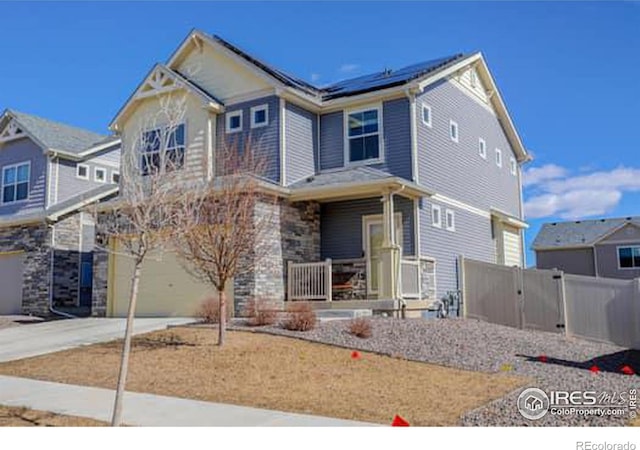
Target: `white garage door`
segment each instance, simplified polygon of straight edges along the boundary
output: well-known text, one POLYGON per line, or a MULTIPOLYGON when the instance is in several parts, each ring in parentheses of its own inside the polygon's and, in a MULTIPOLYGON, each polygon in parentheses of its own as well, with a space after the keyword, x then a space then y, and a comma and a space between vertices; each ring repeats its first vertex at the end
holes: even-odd
MULTIPOLYGON (((159 256, 150 255, 143 264, 136 310, 136 317, 190 317, 195 315, 199 306, 204 299, 214 295, 214 289, 208 285, 198 281, 185 271, 174 254, 166 252, 159 256)), ((108 294, 109 303, 108 310, 111 317, 123 317, 127 315, 133 265, 132 260, 122 255, 111 255, 108 294)), ((227 295, 228 307, 233 308, 233 284, 231 280, 228 284, 227 295)))
POLYGON ((24 262, 24 252, 8 252, 6 253, 0 253, 0 315, 21 314, 23 282, 24 262))
POLYGON ((521 254, 521 237, 518 229, 509 227, 505 227, 503 231, 504 257, 504 264, 507 266, 521 266, 522 261, 521 254))

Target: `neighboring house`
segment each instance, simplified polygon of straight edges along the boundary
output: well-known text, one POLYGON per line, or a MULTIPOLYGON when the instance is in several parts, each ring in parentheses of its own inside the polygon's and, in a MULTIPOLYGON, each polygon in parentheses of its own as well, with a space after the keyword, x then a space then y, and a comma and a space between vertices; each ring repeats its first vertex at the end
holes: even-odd
POLYGON ((0 119, 0 314, 20 314, 49 315, 58 308, 68 310, 88 312, 91 302, 94 232, 94 223, 90 215, 78 211, 85 205, 113 196, 118 190, 119 172, 120 140, 12 110, 5 110, 0 119))
MULTIPOLYGON (((395 308, 403 298, 413 308, 458 288, 458 256, 509 265, 523 265, 523 220, 520 165, 529 159, 481 53, 452 55, 396 70, 387 70, 319 88, 276 69, 218 37, 193 30, 165 64, 155 64, 113 120, 110 128, 123 137, 123 151, 130 151, 145 130, 144 123, 159 112, 162 99, 176 92, 187 93, 186 115, 175 141, 186 180, 216 176, 215 155, 221 146, 249 140, 267 160, 267 179, 281 199, 277 206, 279 225, 272 230, 273 250, 252 274, 235 280, 230 295, 235 298, 236 312, 250 296, 280 300, 287 296, 287 264, 331 260, 334 277, 352 288, 346 298, 371 302, 358 304, 395 308)), ((207 288, 192 282, 174 258, 165 255, 163 264, 151 261, 145 271, 138 312, 144 315, 189 314, 207 288)), ((96 276, 94 305, 109 315, 125 315, 128 262, 114 257, 111 265, 103 254, 96 276)), ((338 304, 354 306, 357 302, 332 302, 338 304)))
POLYGON ((630 279, 640 277, 640 217, 629 217, 625 218, 615 218, 547 223, 542 226, 531 247, 536 252, 536 267, 540 269, 558 269, 571 274, 611 278, 630 279))

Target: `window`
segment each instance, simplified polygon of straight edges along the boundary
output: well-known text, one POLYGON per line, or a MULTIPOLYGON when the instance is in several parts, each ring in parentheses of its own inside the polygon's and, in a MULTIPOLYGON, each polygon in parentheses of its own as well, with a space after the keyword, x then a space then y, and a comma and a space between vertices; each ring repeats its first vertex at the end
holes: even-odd
POLYGON ((486 143, 484 139, 480 138, 479 137, 478 146, 479 155, 484 159, 486 159, 487 155, 486 154, 486 143))
POLYGON ((239 111, 230 112, 226 114, 226 133, 231 133, 238 132, 242 130, 242 110, 237 110, 239 111))
POLYGON ((114 184, 118 184, 120 180, 120 176, 119 172, 116 171, 112 171, 111 176, 111 182, 114 184))
POLYGON ((517 173, 517 164, 515 158, 511 157, 510 158, 510 173, 515 176, 517 173))
POLYGON ((268 105, 263 105, 257 106, 251 108, 251 128, 256 128, 266 126, 268 125, 269 118, 268 117, 268 105))
POLYGON ((81 179, 88 180, 89 178, 89 166, 82 164, 78 164, 77 167, 76 176, 81 179))
POLYGON ((28 198, 30 178, 30 163, 26 162, 9 166, 3 168, 2 175, 2 203, 9 203, 26 200, 28 198))
POLYGON ((502 152, 501 150, 496 148, 495 153, 495 158, 496 164, 498 167, 502 167, 502 152))
POLYGON ((348 162, 350 163, 380 159, 381 150, 380 139, 380 124, 381 108, 368 109, 355 111, 347 113, 347 122, 346 126, 347 132, 347 152, 348 162))
POLYGON ((455 215, 454 211, 447 209, 446 212, 446 229, 449 231, 455 231, 455 215))
POLYGON ((477 85, 477 76, 475 70, 471 69, 469 73, 470 77, 470 84, 472 88, 475 88, 477 85))
POLYGON ((450 137, 452 141, 457 143, 459 140, 458 131, 458 125, 455 121, 450 121, 450 137))
POLYGON ((439 228, 441 228, 442 224, 441 217, 441 207, 438 205, 432 205, 432 210, 431 208, 432 216, 432 226, 439 228))
POLYGON ((96 167, 94 170, 94 181, 102 183, 106 183, 106 169, 96 167))
POLYGON ((170 130, 168 128, 151 130, 143 133, 141 170, 143 175, 154 173, 162 169, 166 171, 176 170, 182 168, 184 163, 185 141, 185 128, 183 123, 170 130))
POLYGON ((618 247, 618 264, 620 269, 636 269, 640 268, 640 246, 629 246, 627 247, 618 247))
POLYGON ((422 120, 425 125, 429 127, 433 126, 432 125, 432 111, 430 106, 422 104, 422 120))

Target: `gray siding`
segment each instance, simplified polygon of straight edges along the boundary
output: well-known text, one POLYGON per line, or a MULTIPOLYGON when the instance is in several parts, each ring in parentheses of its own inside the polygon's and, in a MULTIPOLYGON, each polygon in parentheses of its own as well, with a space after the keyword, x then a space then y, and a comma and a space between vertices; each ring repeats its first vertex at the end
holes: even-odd
MULTIPOLYGON (((362 216, 377 214, 382 214, 382 204, 379 198, 369 198, 329 203, 321 205, 321 258, 344 259, 363 258, 362 216)), ((403 197, 394 196, 394 211, 402 213, 403 235, 403 255, 415 255, 414 246, 414 223, 413 202, 403 197)))
POLYGON ((473 259, 492 263, 496 262, 495 243, 491 235, 491 219, 440 203, 442 215, 442 228, 437 228, 432 225, 431 214, 431 207, 433 203, 423 199, 419 205, 421 257, 430 257, 436 259, 436 272, 437 298, 443 296, 447 291, 457 289, 457 260, 460 255, 473 259), (453 210, 455 215, 455 231, 446 230, 444 223, 446 209, 453 210))
POLYGON ((628 224, 610 235, 604 239, 603 239, 601 243, 627 243, 632 242, 632 245, 640 245, 640 228, 637 226, 632 224, 628 224))
MULTIPOLYGON (((410 108, 408 99, 403 98, 394 100, 383 102, 382 115, 383 147, 384 161, 379 164, 372 164, 371 167, 411 180, 412 174, 411 151, 410 108)), ((344 111, 339 111, 321 116, 320 147, 320 169, 324 170, 344 167, 344 111)))
POLYGON ((592 248, 578 248, 576 249, 552 250, 540 251, 536 251, 536 268, 541 269, 552 269, 556 268, 570 274, 590 276, 595 276, 594 260, 592 248))
POLYGON ((317 153, 318 134, 318 120, 317 115, 293 104, 287 103, 286 106, 285 139, 286 157, 286 184, 290 184, 312 175, 316 174, 316 164, 315 157, 317 153))
POLYGON ((225 114, 217 115, 217 148, 222 148, 226 145, 230 148, 242 149, 247 145, 251 146, 259 157, 264 159, 265 171, 264 176, 275 182, 280 182, 280 132, 279 128, 280 114, 279 98, 275 96, 262 98, 226 106, 225 114), (267 126, 251 129, 250 107, 259 106, 267 103, 269 108, 268 114, 269 122, 267 126), (242 131, 227 134, 225 126, 227 113, 236 111, 240 109, 243 111, 242 124, 242 131))
POLYGON ((58 171, 57 182, 57 189, 51 202, 51 204, 62 202, 73 196, 105 184, 100 182, 95 181, 95 169, 100 168, 105 169, 107 177, 106 184, 111 184, 111 177, 114 172, 119 172, 119 167, 109 166, 99 163, 106 160, 102 158, 92 158, 86 161, 77 162, 64 159, 60 159, 54 169, 58 171), (89 180, 82 179, 77 177, 77 164, 82 164, 89 167, 89 180))
POLYGON ((608 278, 631 279, 640 277, 640 268, 626 269, 618 269, 618 259, 617 248, 618 246, 633 245, 640 245, 639 241, 633 242, 609 244, 599 244, 595 246, 598 266, 598 276, 608 278))
POLYGON ((43 153, 42 149, 34 143, 29 138, 24 138, 0 145, 0 180, 2 177, 2 167, 15 164, 29 161, 31 163, 30 170, 29 196, 27 200, 22 202, 4 205, 0 196, 0 216, 20 215, 37 212, 45 207, 45 203, 47 186, 47 167, 48 159, 43 153))
POLYGON ((429 189, 484 210, 494 207, 521 218, 518 177, 510 174, 509 158, 514 155, 497 117, 446 80, 429 87, 416 100, 419 176, 419 183, 429 189), (432 107, 432 128, 427 127, 421 119, 423 102, 432 107), (459 128, 459 143, 452 142, 449 135, 449 120, 457 121, 459 128), (480 158, 478 148, 479 137, 486 141, 487 159, 480 158), (501 168, 495 164, 495 148, 502 149, 503 163, 501 168))

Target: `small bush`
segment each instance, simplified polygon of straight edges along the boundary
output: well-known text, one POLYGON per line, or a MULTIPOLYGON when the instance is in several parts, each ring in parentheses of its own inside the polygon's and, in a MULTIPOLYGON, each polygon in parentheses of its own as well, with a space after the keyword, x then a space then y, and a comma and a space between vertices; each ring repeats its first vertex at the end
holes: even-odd
POLYGON ((304 303, 300 303, 291 305, 288 309, 286 318, 282 324, 285 329, 293 331, 307 331, 311 330, 315 327, 317 318, 316 319, 316 314, 311 305, 304 303))
POLYGON ((250 299, 245 306, 244 310, 244 314, 247 318, 246 323, 250 326, 260 326, 271 325, 276 322, 277 315, 277 311, 270 302, 258 299, 250 299))
MULTIPOLYGON (((196 317, 200 318, 203 322, 211 324, 215 324, 219 323, 219 301, 217 297, 207 297, 202 300, 196 312, 196 317)), ((227 300, 226 307, 226 317, 228 322, 232 315, 233 309, 233 305, 227 300)))
POLYGON ((348 325, 348 332, 356 337, 365 339, 371 337, 372 333, 372 328, 370 320, 362 317, 358 317, 351 320, 348 325))

